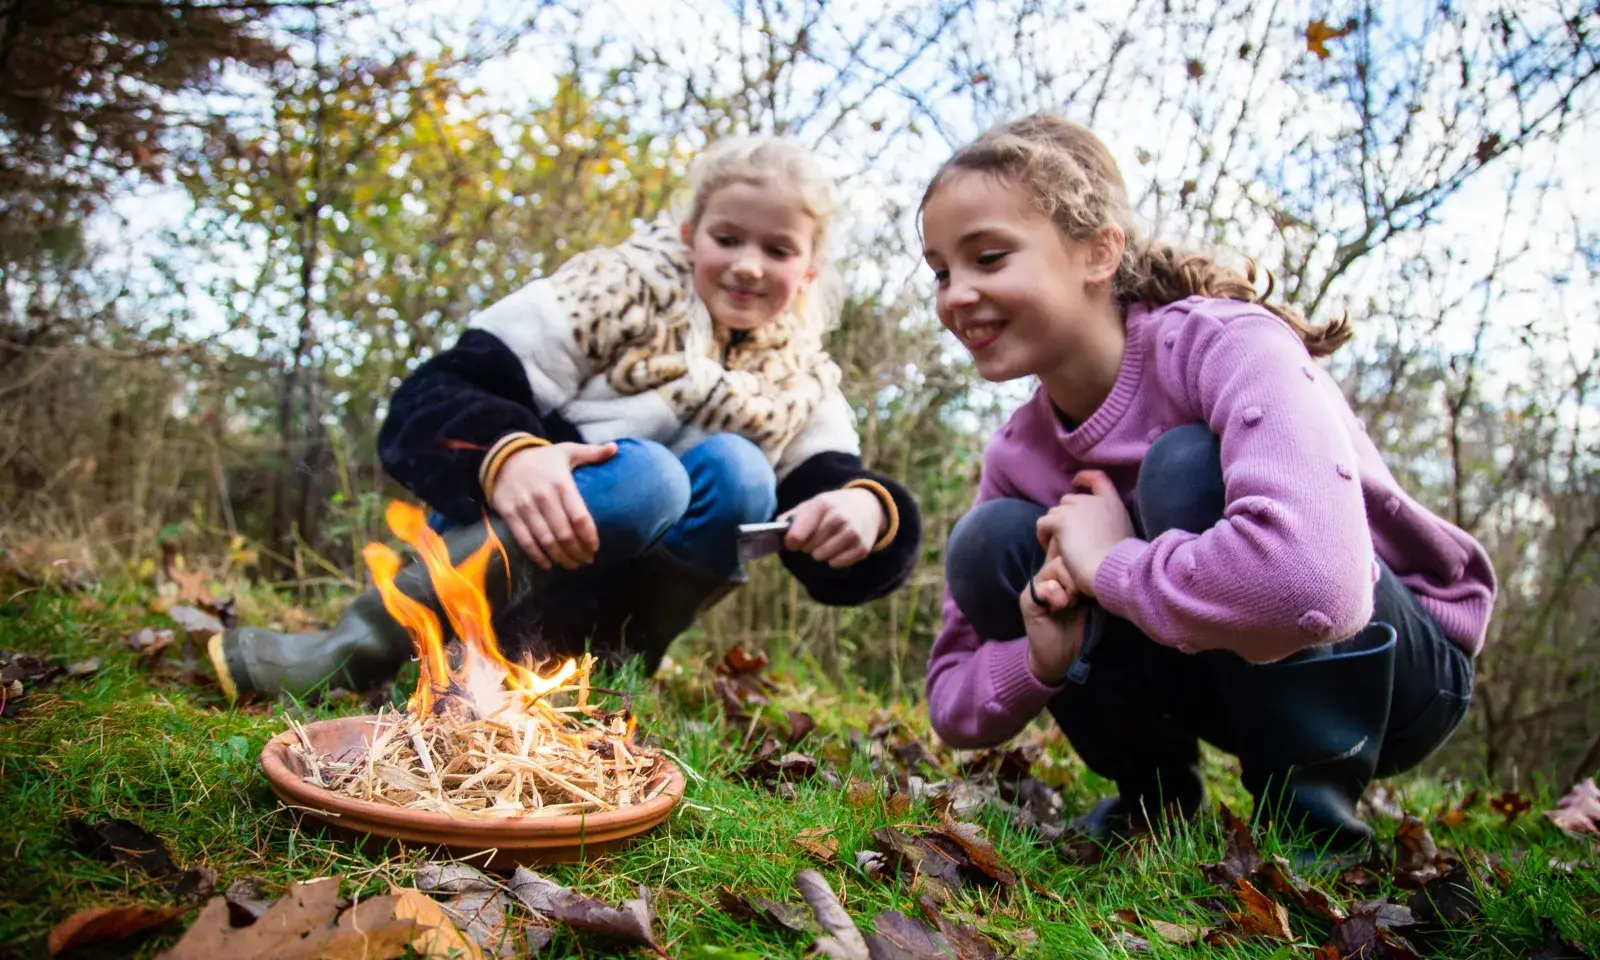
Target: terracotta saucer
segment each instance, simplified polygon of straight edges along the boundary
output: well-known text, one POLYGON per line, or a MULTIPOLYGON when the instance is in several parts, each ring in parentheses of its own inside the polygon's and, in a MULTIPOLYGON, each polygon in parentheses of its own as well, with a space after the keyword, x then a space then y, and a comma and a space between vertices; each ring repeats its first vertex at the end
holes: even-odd
MULTIPOLYGON (((392 846, 427 849, 493 869, 509 870, 519 865, 575 861, 620 848, 664 819, 685 793, 685 779, 680 769, 663 759, 669 780, 664 790, 649 802, 617 810, 570 816, 472 820, 457 819, 441 813, 393 807, 338 794, 304 781, 305 767, 289 752, 296 734, 284 730, 265 745, 260 762, 273 790, 288 807, 328 824, 333 831, 377 851, 392 846)), ((374 716, 360 716, 313 722, 304 728, 313 746, 324 755, 337 757, 362 748, 370 739, 374 716)))

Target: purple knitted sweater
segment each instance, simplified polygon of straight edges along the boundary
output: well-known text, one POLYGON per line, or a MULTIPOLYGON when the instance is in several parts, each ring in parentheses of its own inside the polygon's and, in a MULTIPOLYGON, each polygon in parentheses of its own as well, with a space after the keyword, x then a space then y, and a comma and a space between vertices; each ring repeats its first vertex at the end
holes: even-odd
MULTIPOLYGON (((1195 297, 1158 308, 1132 307, 1127 318, 1127 345, 1113 390, 1092 416, 1073 431, 1062 425, 1042 388, 1009 419, 987 446, 977 502, 1011 497, 1051 506, 1067 491, 1074 472, 1091 468, 1105 471, 1127 500, 1151 441, 1172 427, 1200 421, 1220 438, 1227 504, 1223 521, 1200 535, 1171 530, 1150 541, 1126 539, 1105 558, 1094 583, 1101 604, 1157 641, 1187 652, 1227 648, 1256 663, 1280 659, 1305 646, 1349 637, 1370 621, 1379 556, 1439 622, 1445 634, 1474 656, 1481 649, 1496 591, 1495 576, 1485 550, 1471 536, 1429 512, 1402 491, 1332 379, 1314 364, 1297 335, 1283 322, 1255 304, 1195 297)), ((1042 684, 1028 668, 1026 638, 982 641, 946 593, 943 629, 932 650, 925 688, 933 727, 952 746, 971 747, 1002 743, 1026 725, 1061 687, 1042 684)))

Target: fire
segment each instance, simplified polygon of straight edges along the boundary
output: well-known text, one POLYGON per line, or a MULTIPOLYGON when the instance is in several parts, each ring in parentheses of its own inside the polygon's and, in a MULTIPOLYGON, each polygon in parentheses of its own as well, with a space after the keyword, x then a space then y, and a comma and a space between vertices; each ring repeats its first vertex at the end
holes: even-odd
POLYGON ((419 717, 432 716, 448 696, 468 701, 480 716, 492 716, 516 701, 528 707, 536 700, 575 681, 587 685, 576 660, 568 659, 547 675, 508 660, 502 655, 491 622, 492 612, 484 588, 489 563, 497 555, 509 565, 503 546, 491 530, 484 543, 458 565, 451 564, 444 540, 429 526, 420 508, 393 500, 386 510, 386 522, 394 535, 417 551, 425 565, 448 623, 464 649, 459 669, 452 667, 444 647, 444 631, 432 609, 401 592, 394 582, 402 561, 392 549, 380 543, 368 543, 363 554, 388 612, 410 632, 421 663, 417 688, 408 702, 408 711, 419 717))

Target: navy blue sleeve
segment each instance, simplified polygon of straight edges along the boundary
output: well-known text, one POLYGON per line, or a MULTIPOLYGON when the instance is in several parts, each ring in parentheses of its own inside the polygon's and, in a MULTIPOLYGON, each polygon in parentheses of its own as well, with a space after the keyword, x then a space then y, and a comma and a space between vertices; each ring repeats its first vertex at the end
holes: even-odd
POLYGON ((832 451, 813 455, 796 466, 777 487, 779 515, 818 494, 843 487, 854 480, 872 480, 889 492, 898 513, 899 529, 893 541, 850 567, 835 569, 802 553, 782 551, 781 561, 816 601, 831 606, 854 606, 882 597, 902 585, 914 570, 921 554, 922 528, 917 502, 903 486, 888 477, 867 470, 858 456, 832 451))
POLYGON ((481 520, 486 507, 478 479, 478 470, 489 447, 509 433, 524 432, 556 442, 580 440, 575 430, 558 415, 539 413, 522 363, 498 336, 471 328, 454 345, 420 365, 396 390, 378 437, 379 456, 386 472, 433 509, 459 525, 481 520))

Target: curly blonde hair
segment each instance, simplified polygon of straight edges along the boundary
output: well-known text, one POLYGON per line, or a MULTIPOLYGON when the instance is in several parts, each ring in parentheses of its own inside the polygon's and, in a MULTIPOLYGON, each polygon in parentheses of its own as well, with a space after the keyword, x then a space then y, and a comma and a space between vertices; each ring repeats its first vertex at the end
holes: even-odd
POLYGON ((1001 177, 1029 191, 1034 207, 1071 240, 1088 240, 1109 224, 1121 229, 1126 239, 1121 262, 1111 280, 1113 295, 1124 308, 1134 303, 1167 304, 1193 296, 1237 300, 1260 305, 1287 323, 1301 338, 1312 357, 1328 356, 1351 339, 1353 333, 1346 317, 1324 325, 1312 325, 1291 305, 1266 303, 1274 286, 1269 272, 1267 291, 1257 294, 1255 262, 1248 259, 1242 272, 1201 253, 1183 250, 1160 240, 1139 235, 1123 177, 1105 144, 1090 129, 1055 115, 1037 114, 997 126, 960 149, 939 168, 922 197, 924 207, 940 187, 959 174, 975 172, 1001 177))

